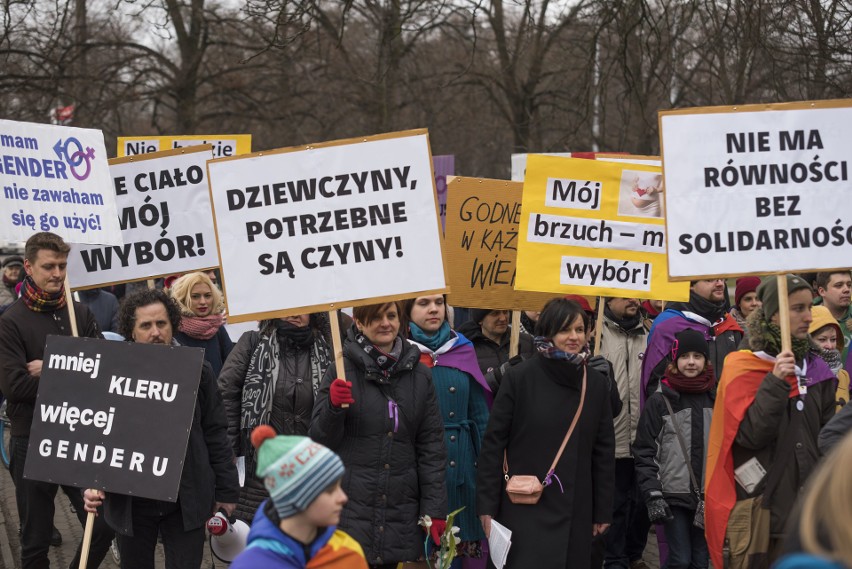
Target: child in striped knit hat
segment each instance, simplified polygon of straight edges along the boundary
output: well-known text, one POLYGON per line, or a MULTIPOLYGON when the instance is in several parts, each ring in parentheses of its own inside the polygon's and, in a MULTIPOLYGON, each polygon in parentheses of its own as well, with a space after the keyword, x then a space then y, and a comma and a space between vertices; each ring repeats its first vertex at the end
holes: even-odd
POLYGON ((276 436, 274 429, 266 424, 254 429, 251 437, 253 446, 257 449, 257 476, 263 479, 271 497, 261 504, 254 517, 246 548, 231 564, 232 569, 368 569, 361 547, 356 541, 336 527, 347 498, 341 487, 344 465, 335 453, 307 437, 295 436, 276 436))

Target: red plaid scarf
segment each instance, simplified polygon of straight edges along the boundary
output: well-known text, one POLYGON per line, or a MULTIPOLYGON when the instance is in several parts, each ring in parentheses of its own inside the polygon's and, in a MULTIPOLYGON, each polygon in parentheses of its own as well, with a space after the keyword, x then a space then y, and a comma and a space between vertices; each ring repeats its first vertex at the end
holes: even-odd
POLYGON ((66 298, 64 292, 64 288, 55 294, 48 293, 38 287, 33 281, 31 276, 27 275, 22 283, 21 293, 21 297, 28 308, 35 312, 53 312, 66 306, 66 298))

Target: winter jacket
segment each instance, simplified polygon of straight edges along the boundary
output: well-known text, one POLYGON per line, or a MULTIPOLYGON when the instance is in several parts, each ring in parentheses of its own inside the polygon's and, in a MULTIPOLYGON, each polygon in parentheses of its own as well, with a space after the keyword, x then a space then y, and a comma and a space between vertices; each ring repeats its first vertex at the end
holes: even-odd
POLYGON ((229 565, 233 569, 368 569, 360 544, 335 526, 321 529, 312 543, 304 544, 285 534, 273 520, 277 520, 277 515, 269 502, 265 501, 257 511, 249 533, 246 549, 229 565))
POLYGON ((644 354, 647 342, 647 329, 643 320, 627 331, 609 318, 604 315, 599 354, 609 360, 613 367, 614 378, 622 405, 621 412, 614 418, 615 442, 615 455, 617 459, 631 457, 631 444, 635 437, 640 415, 640 403, 642 356, 644 354))
POLYGON ((652 491, 661 491, 669 506, 679 506, 693 510, 697 509, 697 499, 677 433, 679 431, 687 448, 692 471, 700 486, 698 490, 702 495, 707 444, 715 397, 714 391, 702 393, 680 393, 664 383, 660 392, 656 392, 647 400, 639 422, 639 426, 633 448, 638 485, 644 500, 652 491), (674 420, 670 415, 662 397, 667 398, 675 414, 674 420))
POLYGON ((338 374, 333 364, 327 372, 316 400, 310 431, 311 438, 335 451, 347 466, 342 485, 349 498, 338 526, 360 542, 370 565, 415 560, 422 556, 424 533, 417 523, 421 515, 444 519, 447 515, 446 464, 443 423, 429 369, 419 362, 420 351, 403 339, 403 351, 390 376, 386 377, 374 362, 354 340, 354 329, 349 329, 344 346, 346 379, 352 382, 353 403, 347 408, 332 407, 329 397, 329 386, 338 374))
POLYGON ((116 297, 111 293, 98 289, 78 291, 81 302, 85 304, 92 312, 102 332, 108 331, 113 332, 118 332, 118 315, 119 303, 116 297))
POLYGON ((191 337, 184 332, 176 331, 173 337, 183 346, 204 348, 205 352, 205 359, 212 367, 215 376, 217 377, 220 373, 225 361, 233 348, 233 343, 224 325, 218 329, 217 334, 206 340, 198 339, 191 337))
POLYGON ((487 426, 491 396, 476 362, 473 348, 468 339, 456 333, 453 338, 435 352, 427 347, 412 341, 421 352, 421 362, 431 369, 434 384, 444 426, 444 440, 448 455, 446 477, 449 511, 465 508, 455 517, 455 523, 460 529, 458 536, 462 541, 478 541, 485 538, 475 508, 476 492, 476 463, 481 447, 481 440, 487 426))
MULTIPOLYGON (((201 375, 178 493, 178 501, 181 507, 183 526, 185 531, 201 528, 213 514, 215 503, 236 503, 239 495, 239 482, 233 454, 227 438, 227 425, 221 399, 216 386, 216 379, 209 364, 204 362, 201 375)), ((107 492, 104 506, 105 520, 118 534, 133 536, 132 517, 132 505, 134 500, 149 500, 107 492)))
MULTIPOLYGON (((279 369, 272 398, 271 425, 278 434, 308 436, 314 402, 314 393, 311 381, 311 350, 297 348, 288 342, 280 347, 279 369)), ((222 397, 228 425, 228 436, 236 457, 244 456, 252 450, 241 448, 241 410, 245 394, 243 389, 250 360, 257 349, 262 337, 258 331, 251 331, 243 334, 228 357, 218 378, 218 387, 222 397)), ((235 516, 247 523, 251 522, 261 502, 269 495, 262 481, 252 472, 246 472, 245 483, 241 490, 235 516)), ((325 344, 321 336, 317 335, 316 340, 325 344)))
POLYGON ((533 475, 542 480, 553 462, 579 406, 584 367, 537 355, 507 370, 492 409, 477 470, 477 515, 490 515, 513 532, 507 567, 529 569, 581 568, 590 566, 593 523, 609 523, 612 519, 615 469, 613 424, 606 382, 599 372, 589 367, 584 405, 575 429, 556 467, 553 483, 545 488, 539 502, 534 505, 512 504, 506 494, 503 470, 504 449, 507 455, 509 475, 533 475))
POLYGON ((669 308, 663 311, 655 320, 648 337, 648 343, 642 363, 642 390, 640 394, 642 405, 649 395, 659 389, 659 383, 665 371, 665 367, 671 362, 671 350, 676 334, 686 329, 694 329, 704 334, 709 350, 709 362, 715 371, 717 383, 722 374, 726 357, 739 349, 743 336, 743 331, 729 312, 724 319, 714 325, 699 315, 692 313, 687 313, 669 308))
MULTIPOLYGON (((503 336, 499 344, 490 339, 482 333, 480 324, 469 320, 456 329, 473 343, 480 369, 484 375, 491 371, 499 369, 501 365, 509 361, 509 353, 511 334, 509 329, 503 336)), ((526 358, 534 354, 533 337, 520 332, 519 339, 519 355, 526 358)))
MULTIPOLYGON (((43 359, 47 335, 71 336, 71 329, 68 308, 63 308, 55 312, 36 312, 29 309, 23 301, 19 299, 6 310, 0 319, 0 390, 8 400, 7 413, 11 423, 11 435, 18 437, 29 437, 40 379, 30 375, 27 370, 27 362, 43 359)), ((90 310, 83 304, 74 302, 78 333, 80 337, 101 338, 97 324, 90 310)))
POLYGON ((852 431, 852 405, 847 404, 830 419, 821 430, 819 434, 818 441, 819 450, 823 455, 827 455, 844 436, 852 431))

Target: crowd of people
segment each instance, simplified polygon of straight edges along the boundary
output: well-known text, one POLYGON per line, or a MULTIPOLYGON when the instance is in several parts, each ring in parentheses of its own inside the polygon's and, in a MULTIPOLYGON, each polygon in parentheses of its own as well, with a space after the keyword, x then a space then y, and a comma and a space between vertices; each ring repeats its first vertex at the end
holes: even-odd
MULTIPOLYGON (((110 297, 83 293, 73 303, 78 335, 96 339, 109 330, 130 343, 202 347, 205 355, 177 500, 169 502, 62 485, 83 523, 87 511, 96 515, 87 567, 97 568, 116 539, 123 569, 152 569, 157 541, 162 541, 167 568, 199 568, 202 562, 206 521, 217 511, 251 525, 247 548, 232 564, 238 568, 396 568, 399 563, 435 564, 450 546, 454 551, 453 569, 490 567, 488 540, 496 522, 512 531, 508 568, 648 569, 643 557, 651 530, 655 532, 662 567, 671 568, 848 567, 850 556, 845 496, 852 490, 845 467, 852 463, 852 409, 849 400, 850 271, 785 276, 788 311, 784 312, 777 277, 737 279, 732 304, 724 279, 692 281, 688 301, 663 304, 634 298, 601 298, 600 315, 585 297, 555 297, 538 311, 522 314, 517 345, 511 346, 511 314, 504 310, 458 310, 470 319, 455 322, 445 294, 355 307, 350 318, 340 312, 343 368, 335 364, 332 321, 325 312, 264 320, 233 344, 227 331, 225 300, 210 272, 189 273, 152 288, 144 286, 110 297), (791 348, 785 348, 781 324, 789 324, 791 348)), ((53 233, 38 233, 27 242, 25 255, 4 260, 0 333, 0 386, 12 425, 11 469, 20 520, 22 569, 46 568, 53 530, 54 498, 60 486, 23 477, 47 335, 72 335, 64 284, 69 246, 53 233)))

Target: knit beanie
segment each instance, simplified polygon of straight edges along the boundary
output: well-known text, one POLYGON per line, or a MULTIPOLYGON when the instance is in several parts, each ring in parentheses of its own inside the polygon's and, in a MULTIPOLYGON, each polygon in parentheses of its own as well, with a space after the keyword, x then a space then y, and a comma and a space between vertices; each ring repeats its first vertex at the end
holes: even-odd
POLYGON ((685 329, 675 335, 675 340, 672 346, 672 360, 676 362, 679 356, 689 352, 694 352, 702 354, 705 358, 709 357, 709 351, 707 341, 702 333, 696 330, 690 329, 685 329))
POLYGON ((740 302, 745 295, 756 290, 759 285, 760 285, 761 281, 759 277, 742 277, 736 280, 735 297, 735 301, 734 305, 738 307, 740 302))
MULTIPOLYGON (((764 278, 761 283, 757 288, 757 298, 762 301, 762 306, 765 319, 769 321, 779 310, 777 278, 774 274, 764 278)), ((788 292, 788 296, 801 289, 806 289, 813 294, 812 288, 805 280, 798 276, 793 274, 786 274, 788 292)))
POLYGON ((256 475, 261 477, 278 514, 283 520, 307 509, 317 497, 332 484, 343 476, 345 468, 339 456, 329 449, 307 437, 299 436, 276 436, 273 428, 267 425, 262 425, 254 429, 251 438, 252 444, 257 450, 257 462, 256 475))
POLYGON ((493 310, 489 309, 471 309, 470 312, 471 319, 477 324, 480 324, 485 317, 493 310))

